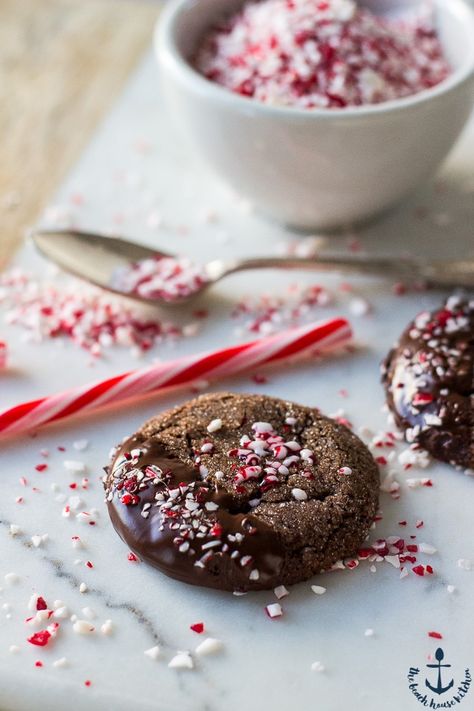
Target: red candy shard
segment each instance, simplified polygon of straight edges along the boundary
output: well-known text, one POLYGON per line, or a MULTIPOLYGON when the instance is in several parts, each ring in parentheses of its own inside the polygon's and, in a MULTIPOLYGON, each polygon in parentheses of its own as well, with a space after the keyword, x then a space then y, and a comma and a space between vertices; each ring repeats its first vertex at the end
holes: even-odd
POLYGON ((42 630, 35 633, 30 637, 26 640, 30 643, 37 646, 46 646, 51 638, 51 633, 47 630, 42 630))
POLYGON ((44 599, 44 598, 40 596, 37 598, 36 605, 36 609, 39 610, 43 610, 47 609, 47 604, 44 599))
POLYGON ((435 639, 443 639, 442 634, 438 632, 434 631, 430 631, 429 633, 428 631, 428 636, 435 639))
POLYGON ((190 624, 190 629, 195 632, 199 634, 203 633, 204 631, 204 623, 200 622, 199 623, 195 623, 191 625, 190 624))

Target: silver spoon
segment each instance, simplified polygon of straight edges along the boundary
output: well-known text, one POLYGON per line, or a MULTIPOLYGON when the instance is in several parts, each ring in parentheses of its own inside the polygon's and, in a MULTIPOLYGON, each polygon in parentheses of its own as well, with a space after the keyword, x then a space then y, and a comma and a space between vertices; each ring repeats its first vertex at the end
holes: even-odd
POLYGON ((32 234, 32 239, 41 253, 67 271, 106 290, 149 303, 171 305, 191 301, 212 285, 232 273, 252 269, 297 269, 372 275, 422 283, 435 288, 474 288, 474 260, 420 260, 413 258, 382 258, 357 255, 344 256, 324 254, 313 258, 293 257, 271 257, 223 260, 213 260, 203 265, 206 281, 189 295, 168 301, 163 299, 149 298, 125 291, 117 285, 117 273, 142 260, 159 257, 173 257, 173 255, 118 238, 72 230, 38 230, 32 234))

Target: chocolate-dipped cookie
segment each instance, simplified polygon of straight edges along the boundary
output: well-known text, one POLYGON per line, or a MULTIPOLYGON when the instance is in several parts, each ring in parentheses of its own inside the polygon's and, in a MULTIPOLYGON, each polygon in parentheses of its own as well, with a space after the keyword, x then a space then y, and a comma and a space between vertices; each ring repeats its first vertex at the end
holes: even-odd
POLYGON ((432 313, 422 312, 408 326, 395 346, 389 353, 382 367, 382 376, 389 408, 394 414, 397 425, 404 429, 408 442, 417 442, 436 458, 465 469, 474 469, 474 303, 454 296, 449 298, 443 307, 432 313))
POLYGON ((219 393, 202 396, 152 419, 114 451, 104 482, 109 513, 117 532, 135 553, 173 578, 189 583, 222 589, 243 591, 272 588, 279 584, 296 583, 332 566, 339 559, 354 555, 366 537, 377 510, 379 482, 377 466, 363 443, 347 428, 321 415, 317 410, 270 397, 240 394, 219 393))

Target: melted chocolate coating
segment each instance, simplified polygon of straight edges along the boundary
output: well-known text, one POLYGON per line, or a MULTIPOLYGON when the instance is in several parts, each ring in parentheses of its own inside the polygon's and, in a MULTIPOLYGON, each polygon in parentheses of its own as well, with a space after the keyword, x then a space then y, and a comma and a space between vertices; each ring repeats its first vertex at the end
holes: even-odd
MULTIPOLYGON (((152 503, 149 518, 143 518, 135 506, 124 506, 117 496, 107 503, 110 517, 115 528, 121 537, 136 554, 171 577, 187 583, 231 590, 246 589, 248 585, 248 570, 241 566, 239 560, 233 560, 228 555, 218 552, 213 555, 211 562, 204 567, 195 567, 195 562, 205 551, 201 548, 207 539, 194 540, 195 556, 184 556, 173 543, 176 533, 166 524, 160 510, 154 506, 156 487, 151 483, 147 489, 140 492, 140 504, 152 503)), ((239 547, 241 556, 252 556, 254 566, 259 570, 259 580, 253 587, 267 589, 277 584, 283 561, 283 550, 278 535, 266 524, 250 513, 234 511, 237 501, 224 490, 207 488, 204 501, 216 503, 219 507, 210 517, 212 522, 221 524, 226 534, 246 533, 239 547)), ((116 457, 137 447, 146 450, 140 461, 140 468, 152 464, 172 473, 170 483, 176 485, 182 482, 202 482, 197 471, 188 466, 166 451, 163 445, 152 440, 139 441, 133 436, 123 444, 116 457)))

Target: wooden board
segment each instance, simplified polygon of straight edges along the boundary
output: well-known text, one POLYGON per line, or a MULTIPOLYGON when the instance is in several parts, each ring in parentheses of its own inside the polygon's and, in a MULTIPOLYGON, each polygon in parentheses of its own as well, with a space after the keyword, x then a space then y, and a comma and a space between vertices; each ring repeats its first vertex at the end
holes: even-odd
POLYGON ((40 210, 87 143, 98 121, 105 113, 149 41, 158 9, 156 5, 129 0, 0 0, 0 130, 2 150, 0 162, 0 268, 22 241, 26 229, 34 222, 40 210))

